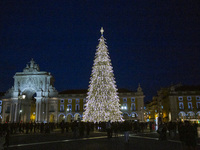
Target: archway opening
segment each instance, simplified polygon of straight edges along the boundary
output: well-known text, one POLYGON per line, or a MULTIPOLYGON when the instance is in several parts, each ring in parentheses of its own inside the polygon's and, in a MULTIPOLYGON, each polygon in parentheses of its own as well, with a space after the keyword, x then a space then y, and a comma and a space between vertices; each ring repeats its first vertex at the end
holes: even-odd
POLYGON ((130 119, 129 118, 128 114, 124 113, 123 115, 123 119, 126 120, 130 119))
POLYGON ((68 122, 72 122, 72 115, 70 114, 68 114, 66 120, 68 122))
POLYGON ((50 123, 53 123, 54 121, 54 114, 51 114, 49 120, 50 123))
POLYGON ((80 113, 79 115, 78 113, 74 115, 74 120, 76 121, 80 121, 81 119, 80 113))
POLYGON ((19 98, 20 109, 19 112, 20 113, 19 115, 20 119, 19 117, 20 122, 34 122, 36 119, 36 101, 35 97, 37 96, 35 91, 32 89, 27 89, 22 92, 22 95, 25 95, 24 98, 19 98))
POLYGON ((62 113, 59 117, 58 121, 59 123, 65 120, 65 117, 62 113))

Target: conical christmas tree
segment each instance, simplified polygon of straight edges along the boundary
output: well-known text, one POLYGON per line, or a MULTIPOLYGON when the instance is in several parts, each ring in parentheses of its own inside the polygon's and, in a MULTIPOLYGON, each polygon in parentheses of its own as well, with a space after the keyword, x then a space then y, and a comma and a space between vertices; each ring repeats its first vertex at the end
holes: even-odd
POLYGON ((109 54, 105 40, 103 36, 103 28, 101 28, 101 36, 99 40, 99 44, 96 51, 94 63, 93 65, 91 79, 88 92, 87 101, 84 114, 83 117, 83 121, 96 122, 106 122, 110 120, 112 122, 119 121, 123 121, 120 109, 119 98, 117 94, 117 89, 115 83, 116 83, 114 77, 113 70, 110 59, 109 54))

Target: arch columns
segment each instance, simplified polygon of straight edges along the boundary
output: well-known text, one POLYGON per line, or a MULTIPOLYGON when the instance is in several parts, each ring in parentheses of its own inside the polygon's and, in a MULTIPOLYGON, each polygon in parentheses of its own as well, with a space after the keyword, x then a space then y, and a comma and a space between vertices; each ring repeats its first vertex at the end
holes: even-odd
POLYGON ((36 122, 42 122, 43 121, 42 118, 42 111, 43 113, 42 108, 43 108, 42 105, 42 97, 35 97, 36 99, 36 122))
POLYGON ((48 99, 41 97, 35 97, 36 99, 36 122, 42 122, 46 121, 44 122, 49 122, 49 112, 48 103, 48 99))

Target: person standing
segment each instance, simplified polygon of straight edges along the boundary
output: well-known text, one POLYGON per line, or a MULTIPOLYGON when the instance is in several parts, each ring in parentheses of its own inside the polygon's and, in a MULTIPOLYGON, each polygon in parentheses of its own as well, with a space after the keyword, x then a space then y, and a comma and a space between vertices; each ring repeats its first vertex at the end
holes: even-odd
POLYGON ((130 126, 128 121, 124 121, 123 125, 124 135, 125 139, 125 143, 129 143, 129 136, 130 126))
POLYGON ((5 140, 5 136, 2 132, 0 135, 0 150, 4 150, 5 140))
POLYGON ((86 124, 86 136, 89 137, 90 131, 90 123, 88 121, 86 124))
POLYGON ((106 127, 108 139, 109 138, 113 137, 111 135, 111 124, 110 120, 106 123, 106 127))

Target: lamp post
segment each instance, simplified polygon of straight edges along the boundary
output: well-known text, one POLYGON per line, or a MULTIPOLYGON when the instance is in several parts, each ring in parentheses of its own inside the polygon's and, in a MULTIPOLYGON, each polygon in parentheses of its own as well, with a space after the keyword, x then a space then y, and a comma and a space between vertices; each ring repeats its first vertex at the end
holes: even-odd
POLYGON ((19 122, 21 122, 21 118, 22 110, 22 100, 26 98, 26 95, 19 95, 18 98, 20 100, 19 113, 19 122))

